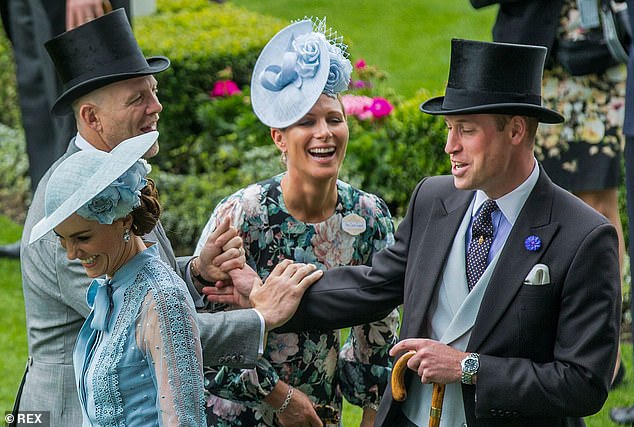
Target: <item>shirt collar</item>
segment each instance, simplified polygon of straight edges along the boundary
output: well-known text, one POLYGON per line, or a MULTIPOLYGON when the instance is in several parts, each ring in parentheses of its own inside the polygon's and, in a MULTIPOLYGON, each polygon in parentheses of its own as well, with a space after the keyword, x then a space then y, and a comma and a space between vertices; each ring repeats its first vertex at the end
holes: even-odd
POLYGON ((82 137, 80 133, 78 132, 75 137, 75 141, 74 142, 77 148, 81 150, 97 150, 97 148, 95 147, 82 137))
MULTIPOLYGON (((526 180, 511 192, 495 200, 500 210, 509 223, 513 226, 528 197, 536 184, 539 176, 539 166, 535 158, 532 172, 526 180)), ((477 190, 472 212, 472 218, 476 214, 483 203, 488 200, 488 196, 481 190, 477 190)))

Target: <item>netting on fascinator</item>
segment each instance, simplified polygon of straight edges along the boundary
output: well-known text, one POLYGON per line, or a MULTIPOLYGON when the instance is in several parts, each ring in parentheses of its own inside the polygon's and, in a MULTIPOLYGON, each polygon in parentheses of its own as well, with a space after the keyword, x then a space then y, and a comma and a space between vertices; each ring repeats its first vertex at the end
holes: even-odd
POLYGON ((348 58, 347 45, 343 43, 343 37, 326 25, 326 19, 304 18, 283 29, 272 38, 262 51, 255 66, 252 78, 252 103, 255 113, 262 122, 270 127, 283 128, 293 124, 309 111, 323 92, 332 97, 348 88, 352 66, 348 58))
POLYGON ((349 54, 347 51, 348 45, 343 42, 343 36, 338 34, 339 33, 326 25, 326 16, 322 19, 313 17, 304 17, 304 20, 312 21, 313 27, 313 33, 323 35, 327 42, 330 60, 329 75, 325 86, 323 92, 333 96, 347 89, 350 81, 350 76, 353 69, 351 62, 349 60, 349 54))

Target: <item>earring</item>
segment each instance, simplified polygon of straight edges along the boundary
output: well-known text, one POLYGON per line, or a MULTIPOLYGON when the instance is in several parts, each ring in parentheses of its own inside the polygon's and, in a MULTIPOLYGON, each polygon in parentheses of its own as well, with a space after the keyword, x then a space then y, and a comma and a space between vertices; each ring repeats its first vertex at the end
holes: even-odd
POLYGON ((282 151, 280 157, 282 163, 285 164, 287 163, 287 153, 286 151, 282 151))
POLYGON ((126 244, 127 243, 130 241, 130 234, 129 230, 126 229, 124 232, 123 236, 123 240, 126 244))

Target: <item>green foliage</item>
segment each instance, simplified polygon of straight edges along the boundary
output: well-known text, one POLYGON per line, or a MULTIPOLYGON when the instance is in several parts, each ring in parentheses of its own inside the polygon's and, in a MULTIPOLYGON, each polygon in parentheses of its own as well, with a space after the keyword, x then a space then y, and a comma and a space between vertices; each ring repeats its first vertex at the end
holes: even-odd
POLYGON ((397 106, 391 114, 379 122, 362 121, 353 117, 349 118, 351 136, 341 178, 367 191, 380 195, 388 204, 394 216, 404 216, 412 190, 423 177, 448 173, 449 169, 448 156, 443 152, 446 138, 445 125, 441 118, 424 114, 418 108, 421 102, 429 97, 420 92, 415 98, 406 101, 397 106))
POLYGON ((0 123, 0 140, 2 149, 0 152, 0 204, 2 207, 2 213, 17 219, 23 218, 27 201, 30 196, 30 179, 28 176, 28 162, 24 137, 22 131, 15 130, 0 123))
POLYGON ((0 28, 0 123, 14 128, 20 126, 20 115, 17 91, 15 77, 15 73, 12 49, 4 31, 0 28))
POLYGON ((179 255, 187 255, 192 253, 202 230, 217 203, 227 196, 251 183, 259 181, 281 172, 283 168, 276 148, 272 143, 267 146, 254 147, 243 152, 228 146, 222 150, 215 161, 223 157, 232 158, 233 165, 225 168, 212 168, 207 172, 194 175, 181 175, 158 171, 152 174, 160 193, 161 204, 166 207, 161 219, 175 251, 179 255), (236 157, 241 157, 241 162, 234 161, 236 157))
POLYGON ((234 80, 241 86, 249 83, 253 66, 263 46, 283 26, 283 22, 271 17, 265 17, 228 4, 219 4, 202 1, 191 2, 162 0, 158 5, 158 13, 152 16, 135 19, 135 34, 145 55, 165 55, 172 61, 171 68, 156 76, 159 81, 160 97, 164 104, 160 125, 163 154, 156 159, 162 167, 177 173, 191 173, 196 171, 188 169, 190 158, 196 155, 195 137, 201 130, 195 111, 208 100, 205 96, 212 88, 218 74, 230 70, 234 80))

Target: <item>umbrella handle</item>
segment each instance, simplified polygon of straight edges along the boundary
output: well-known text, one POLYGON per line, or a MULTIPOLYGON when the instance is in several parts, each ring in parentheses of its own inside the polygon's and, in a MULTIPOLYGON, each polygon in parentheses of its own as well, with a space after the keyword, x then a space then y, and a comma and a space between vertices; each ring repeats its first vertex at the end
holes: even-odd
POLYGON ((109 0, 103 0, 102 3, 104 13, 108 13, 112 11, 112 6, 109 0))
MULTIPOLYGON (((404 401, 407 396, 407 391, 404 378, 407 367, 407 362, 416 352, 412 350, 406 353, 397 360, 393 368, 391 380, 392 396, 395 401, 404 401)), ((441 384, 433 383, 432 399, 428 427, 439 427, 442 413, 442 408, 445 389, 445 384, 441 384)))

